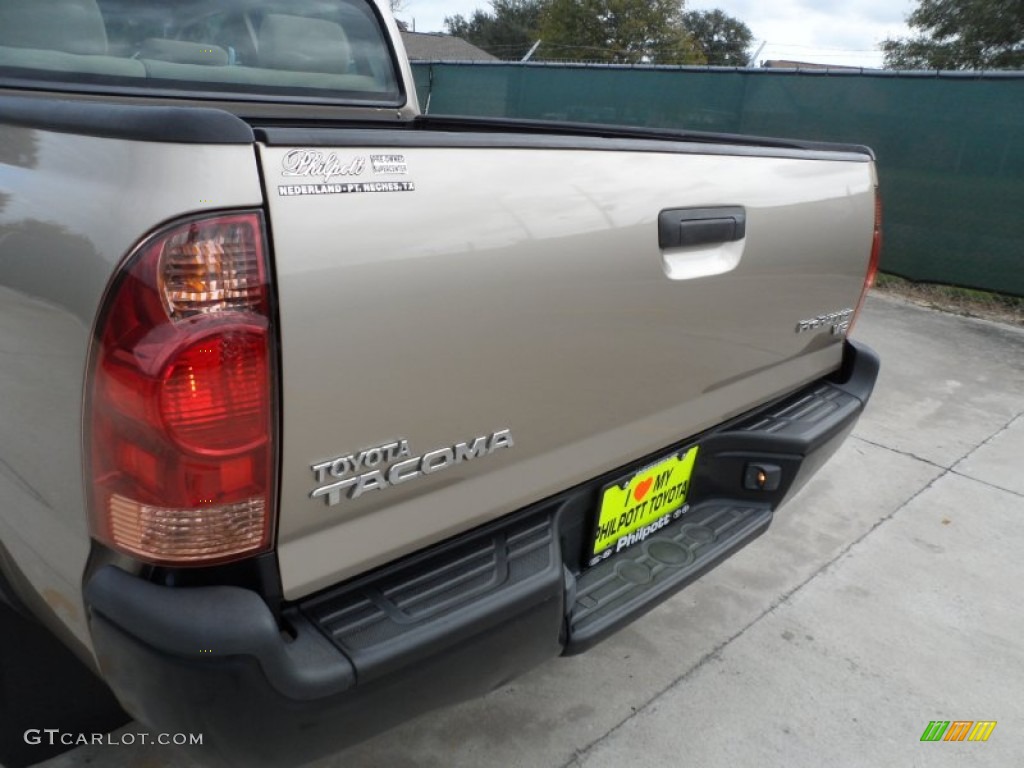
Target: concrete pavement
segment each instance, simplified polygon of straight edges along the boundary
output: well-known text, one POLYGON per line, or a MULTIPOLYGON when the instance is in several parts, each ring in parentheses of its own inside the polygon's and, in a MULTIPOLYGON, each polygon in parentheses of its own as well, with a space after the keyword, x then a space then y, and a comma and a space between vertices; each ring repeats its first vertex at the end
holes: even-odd
MULTIPOLYGON (((493 767, 716 766, 1007 766, 1020 764, 1024 755, 1024 621, 1019 586, 1024 579, 1024 417, 1024 331, 909 306, 893 299, 872 296, 854 334, 880 351, 884 364, 875 396, 851 439, 809 485, 779 513, 770 531, 734 558, 622 632, 581 657, 556 660, 480 700, 428 715, 318 764, 318 768, 493 767), (930 720, 996 720, 998 724, 987 743, 922 743, 919 738, 930 720)), ((162 747, 83 747, 45 763, 49 768, 188 765, 187 757, 162 747)))

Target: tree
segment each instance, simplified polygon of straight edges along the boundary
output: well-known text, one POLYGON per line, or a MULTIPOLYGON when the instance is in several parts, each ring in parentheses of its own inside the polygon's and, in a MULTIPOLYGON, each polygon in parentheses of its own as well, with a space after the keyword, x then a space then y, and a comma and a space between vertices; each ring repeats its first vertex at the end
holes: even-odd
POLYGON ((543 0, 491 0, 491 13, 478 9, 467 19, 461 15, 446 17, 444 22, 447 33, 462 38, 499 58, 519 60, 526 54, 538 38, 542 4, 543 0))
POLYGON ((397 25, 402 32, 409 32, 409 26, 408 22, 397 18, 399 13, 403 13, 406 9, 406 0, 389 0, 389 8, 393 17, 394 17, 397 25))
POLYGON ((704 62, 704 57, 683 24, 682 4, 678 0, 548 0, 541 17, 540 34, 542 41, 539 58, 581 60, 620 63, 690 64, 704 62))
POLYGON ((750 61, 750 54, 748 50, 753 40, 752 32, 746 24, 720 10, 710 10, 688 11, 683 14, 683 23, 686 30, 690 33, 705 56, 707 65, 746 67, 750 61))
POLYGON ((919 0, 919 6, 907 19, 909 26, 922 33, 912 38, 886 39, 881 45, 885 58, 885 67, 903 69, 1024 69, 1024 2, 1020 0, 919 0))

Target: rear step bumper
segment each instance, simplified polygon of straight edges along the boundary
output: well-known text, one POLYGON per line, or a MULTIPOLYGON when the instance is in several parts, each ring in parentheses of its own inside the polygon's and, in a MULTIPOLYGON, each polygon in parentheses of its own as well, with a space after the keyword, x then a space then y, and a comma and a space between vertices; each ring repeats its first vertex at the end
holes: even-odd
POLYGON ((877 355, 865 346, 846 341, 842 370, 784 399, 477 530, 286 607, 282 629, 259 594, 233 586, 174 588, 149 583, 108 565, 95 573, 86 586, 94 642, 104 676, 127 710, 155 730, 205 734, 201 757, 230 764, 279 766, 300 763, 359 741, 427 710, 485 693, 553 656, 582 652, 667 598, 766 531, 779 504, 821 466, 852 429, 873 389, 879 366, 877 355), (583 555, 599 490, 607 483, 673 449, 700 444, 687 513, 637 545, 587 570, 583 555), (746 490, 743 479, 750 463, 781 468, 777 489, 746 490))

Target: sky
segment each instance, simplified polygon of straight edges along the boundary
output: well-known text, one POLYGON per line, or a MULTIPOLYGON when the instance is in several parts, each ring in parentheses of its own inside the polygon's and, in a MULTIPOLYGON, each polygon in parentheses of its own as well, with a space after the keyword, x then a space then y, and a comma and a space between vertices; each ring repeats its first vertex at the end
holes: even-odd
MULTIPOLYGON (((835 65, 871 67, 881 67, 882 55, 876 48, 884 38, 908 35, 905 19, 917 4, 914 0, 767 0, 689 0, 686 5, 687 10, 706 10, 718 8, 746 23, 756 39, 751 54, 764 42, 765 47, 757 57, 758 62, 768 59, 783 59, 835 65)), ((417 32, 444 31, 444 17, 459 14, 469 17, 476 8, 490 9, 487 0, 404 0, 404 10, 397 15, 411 24, 414 18, 417 32)))

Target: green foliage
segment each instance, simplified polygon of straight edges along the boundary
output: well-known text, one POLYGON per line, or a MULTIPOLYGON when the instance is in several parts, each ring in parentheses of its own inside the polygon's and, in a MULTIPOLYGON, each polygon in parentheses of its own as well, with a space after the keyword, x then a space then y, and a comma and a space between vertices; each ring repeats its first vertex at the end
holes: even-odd
POLYGON ((881 46, 885 56, 885 67, 898 69, 1024 69, 1024 0, 920 0, 919 7, 908 17, 908 25, 922 33, 915 37, 884 40, 881 46))
POLYGON ((683 23, 685 28, 692 36, 703 53, 708 65, 746 67, 750 61, 750 54, 748 50, 753 40, 752 32, 746 24, 716 8, 715 10, 688 11, 683 14, 683 23))
POLYGON ((677 0, 548 0, 541 15, 540 34, 542 42, 538 57, 550 60, 577 60, 616 63, 692 64, 704 63, 705 57, 683 24, 682 4, 677 0))
POLYGON ((539 36, 540 19, 543 0, 491 0, 491 12, 476 9, 468 19, 460 15, 445 18, 445 27, 448 34, 460 37, 501 59, 519 60, 526 54, 539 36))

